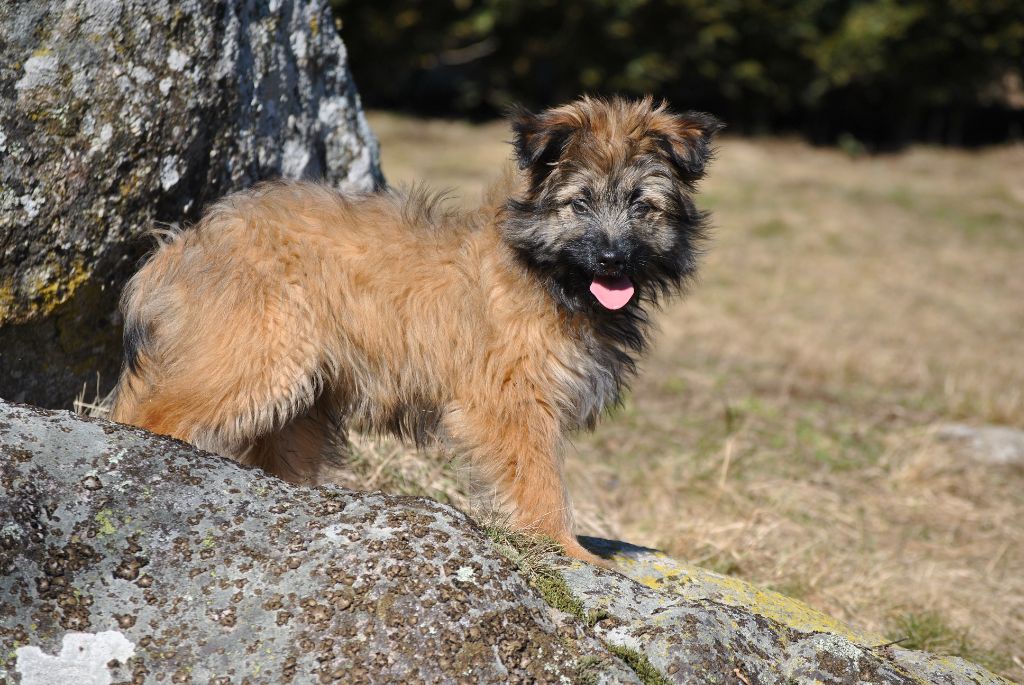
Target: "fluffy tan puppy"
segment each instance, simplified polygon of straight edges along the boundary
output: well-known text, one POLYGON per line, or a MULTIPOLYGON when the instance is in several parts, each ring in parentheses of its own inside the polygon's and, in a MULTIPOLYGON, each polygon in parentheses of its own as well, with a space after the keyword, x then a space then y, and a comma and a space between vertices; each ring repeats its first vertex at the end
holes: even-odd
POLYGON ((316 482, 318 469, 343 440, 345 426, 423 441, 438 438, 467 458, 475 471, 489 481, 518 528, 552 536, 573 556, 594 561, 573 535, 571 509, 562 474, 562 443, 570 430, 592 428, 600 413, 616 404, 648 339, 648 311, 658 298, 681 290, 693 275, 707 217, 693 206, 692 195, 711 153, 710 138, 720 126, 709 114, 676 114, 650 100, 585 99, 535 115, 520 109, 511 115, 518 169, 478 211, 458 214, 422 193, 384 192, 352 196, 308 181, 270 183, 227 197, 210 208, 198 224, 167 239, 126 287, 122 303, 125 319, 125 362, 111 418, 175 437, 297 482, 316 482))

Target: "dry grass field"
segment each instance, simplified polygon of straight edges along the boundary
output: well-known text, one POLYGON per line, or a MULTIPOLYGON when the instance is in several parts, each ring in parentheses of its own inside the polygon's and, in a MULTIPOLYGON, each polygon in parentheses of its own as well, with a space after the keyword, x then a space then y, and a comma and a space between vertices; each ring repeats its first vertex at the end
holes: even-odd
MULTIPOLYGON (((660 334, 626 403, 591 435, 579 435, 568 458, 571 486, 583 531, 661 548, 682 559, 778 589, 861 627, 878 630, 908 646, 967 656, 1018 680, 1024 679, 1024 468, 981 463, 936 435, 936 427, 948 423, 1024 425, 1024 146, 969 152, 917 147, 898 155, 853 158, 842 152, 779 139, 752 140, 725 136, 703 191, 703 205, 715 211, 715 232, 700 284, 685 301, 668 304, 660 319, 660 334)), ((382 141, 384 170, 393 185, 419 180, 453 190, 453 203, 473 204, 507 159, 509 134, 501 122, 483 125, 413 119, 373 112, 370 123, 382 141)), ((427 494, 465 505, 458 468, 443 459, 425 459, 391 444, 363 443, 349 476, 359 487, 427 494)))

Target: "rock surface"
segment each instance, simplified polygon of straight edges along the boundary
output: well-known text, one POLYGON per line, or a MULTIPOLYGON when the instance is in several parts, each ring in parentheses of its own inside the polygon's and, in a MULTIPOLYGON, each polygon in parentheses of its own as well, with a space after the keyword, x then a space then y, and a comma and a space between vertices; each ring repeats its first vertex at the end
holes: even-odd
POLYGON ((270 0, 266 2, 185 0, 21 0, 0 3, 0 396, 48 406, 68 406, 86 382, 94 383, 98 371, 107 388, 115 381, 120 359, 120 330, 116 299, 123 283, 152 242, 143 235, 157 223, 195 220, 203 205, 229 191, 275 176, 323 178, 333 184, 366 190, 381 182, 377 145, 367 125, 326 0, 270 0))
POLYGON ((755 683, 788 685, 792 683, 875 683, 1007 684, 1006 680, 960 658, 901 649, 882 636, 855 629, 798 601, 720 574, 681 564, 658 551, 618 542, 584 538, 584 544, 594 552, 616 561, 628 578, 602 572, 579 562, 563 562, 558 567, 585 614, 604 617, 593 626, 596 636, 612 650, 630 650, 640 655, 669 683, 755 683))
POLYGON ((857 632, 795 601, 716 574, 684 567, 657 552, 624 544, 588 539, 589 547, 617 559, 630 577, 563 559, 529 582, 468 517, 427 499, 357 493, 333 486, 310 489, 293 486, 178 442, 119 425, 0 401, 0 681, 16 684, 143 682, 243 683, 372 682, 748 683, 1001 683, 1000 679, 966 662, 883 646, 883 637, 857 632))
POLYGON ((952 423, 938 426, 934 432, 940 440, 957 444, 963 453, 971 459, 980 463, 998 466, 1024 466, 1024 431, 1006 426, 987 425, 981 426, 972 426, 964 424, 952 423))
POLYGON ((357 493, 330 486, 315 490, 295 487, 178 442, 97 420, 83 420, 68 414, 0 404, 0 659, 0 675, 34 684, 51 681, 25 679, 44 655, 57 655, 90 635, 103 636, 109 658, 90 660, 88 668, 108 670, 112 681, 156 681, 159 674, 197 683, 365 682, 444 682, 571 682, 587 653, 629 676, 628 670, 592 640, 577 639, 572 625, 560 626, 557 615, 462 513, 427 500, 357 493))

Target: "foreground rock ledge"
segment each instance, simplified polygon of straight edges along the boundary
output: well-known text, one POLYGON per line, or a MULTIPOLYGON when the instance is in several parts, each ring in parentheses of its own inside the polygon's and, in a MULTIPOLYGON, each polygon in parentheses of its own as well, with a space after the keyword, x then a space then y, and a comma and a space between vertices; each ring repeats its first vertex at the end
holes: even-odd
POLYGON ((181 443, 117 424, 0 402, 0 683, 190 682, 194 683, 445 682, 1000 683, 1004 680, 961 660, 878 646, 880 637, 860 634, 796 602, 717 575, 686 568, 651 550, 593 540, 592 546, 618 558, 633 579, 577 563, 559 561, 542 597, 467 516, 429 500, 353 492, 334 486, 312 489, 297 488, 181 443))

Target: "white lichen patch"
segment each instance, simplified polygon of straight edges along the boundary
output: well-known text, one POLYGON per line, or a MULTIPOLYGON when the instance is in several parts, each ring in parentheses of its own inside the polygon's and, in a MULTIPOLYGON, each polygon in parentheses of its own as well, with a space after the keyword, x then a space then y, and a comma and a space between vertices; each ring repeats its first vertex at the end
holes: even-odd
POLYGON ((285 142, 282 158, 282 172, 285 177, 290 178, 302 178, 305 174, 310 162, 311 157, 309 148, 300 140, 290 139, 285 142))
POLYGON ((108 147, 109 143, 113 136, 113 128, 111 124, 107 123, 102 125, 97 133, 90 141, 90 152, 100 151, 104 150, 108 147))
POLYGON ((130 71, 132 76, 137 83, 144 84, 149 83, 154 78, 153 75, 149 70, 142 66, 133 66, 130 71))
POLYGON ((838 655, 854 664, 858 662, 863 653, 860 647, 839 635, 823 634, 815 636, 816 642, 814 646, 817 653, 821 654, 838 655))
POLYGON ((188 64, 189 58, 186 54, 176 49, 171 49, 168 54, 167 59, 167 64, 170 69, 174 71, 181 71, 188 64))
POLYGON ((19 537, 22 533, 22 528, 18 525, 12 522, 9 522, 0 527, 0 538, 14 538, 19 537))
POLYGON ((169 190, 176 186, 180 180, 181 176, 178 166, 180 160, 176 157, 172 156, 168 156, 161 159, 160 176, 161 187, 165 190, 169 190))
POLYGON ((455 580, 467 583, 475 583, 475 572, 473 568, 466 566, 462 566, 456 571, 455 580))
POLYGON ((339 183, 339 187, 356 191, 371 191, 373 186, 372 177, 372 171, 376 164, 374 154, 369 147, 360 147, 355 157, 350 158, 348 171, 343 181, 339 183))
POLYGON ((318 108, 317 115, 318 120, 323 124, 328 125, 336 125, 338 121, 343 121, 348 113, 348 108, 344 98, 341 96, 331 96, 322 99, 318 108))
POLYGON ((306 35, 301 32, 291 34, 290 39, 290 44, 293 52, 298 60, 301 62, 305 61, 307 56, 307 46, 306 35))
POLYGON ((16 90, 27 90, 52 86, 56 82, 59 71, 59 61, 55 56, 48 54, 35 55, 26 60, 23 67, 24 74, 15 85, 16 90))
POLYGON ((95 91, 96 87, 95 78, 95 71, 87 66, 83 67, 79 65, 71 64, 71 91, 75 99, 89 102, 95 99, 95 91))
POLYGON ((124 662, 134 654, 134 644, 117 631, 106 631, 95 634, 74 632, 65 633, 60 653, 56 656, 47 655, 37 646, 24 646, 16 650, 16 670, 21 676, 22 685, 110 685, 112 678, 107 664, 113 660, 124 662))
POLYGON ((19 200, 24 210, 27 217, 31 219, 36 217, 39 213, 41 203, 31 195, 27 194, 20 196, 19 200))
POLYGON ((120 0, 89 0, 85 2, 73 3, 74 11, 80 12, 83 34, 88 35, 110 35, 121 23, 125 4, 120 0))
POLYGON ((133 116, 128 119, 128 129, 133 136, 139 136, 143 131, 145 125, 140 116, 133 116))

